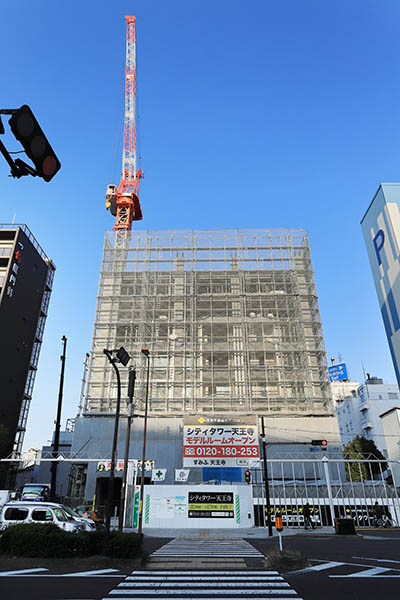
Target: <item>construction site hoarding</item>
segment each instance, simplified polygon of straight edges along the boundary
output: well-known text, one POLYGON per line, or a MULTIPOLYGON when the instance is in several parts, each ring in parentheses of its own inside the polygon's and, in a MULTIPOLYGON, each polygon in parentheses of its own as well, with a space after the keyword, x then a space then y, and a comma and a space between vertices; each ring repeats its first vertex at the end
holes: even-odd
POLYGON ((252 462, 259 460, 260 456, 257 421, 255 416, 233 418, 216 416, 210 417, 184 417, 183 467, 207 467, 211 466, 222 467, 246 467, 252 462))

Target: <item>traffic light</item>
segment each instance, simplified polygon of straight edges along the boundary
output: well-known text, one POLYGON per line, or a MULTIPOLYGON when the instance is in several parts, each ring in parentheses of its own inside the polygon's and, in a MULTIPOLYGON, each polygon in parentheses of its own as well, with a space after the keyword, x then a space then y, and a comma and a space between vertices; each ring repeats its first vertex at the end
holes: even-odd
POLYGON ((245 482, 249 484, 251 483, 251 474, 250 470, 246 470, 245 473, 245 482))
POLYGON ((22 145, 27 156, 31 159, 35 166, 36 170, 36 174, 48 182, 50 181, 61 167, 61 163, 59 161, 42 130, 31 110, 29 106, 24 105, 13 114, 9 120, 10 127, 15 137, 22 145))
POLYGON ((316 446, 325 447, 326 449, 327 445, 327 440, 312 440, 311 443, 312 446, 316 446))

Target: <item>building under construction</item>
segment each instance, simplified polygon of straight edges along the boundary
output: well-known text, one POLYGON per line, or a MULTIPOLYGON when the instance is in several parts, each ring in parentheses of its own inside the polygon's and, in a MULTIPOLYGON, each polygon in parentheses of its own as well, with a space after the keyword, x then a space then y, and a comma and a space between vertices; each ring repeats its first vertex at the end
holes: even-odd
MULTIPOLYGON (((118 232, 106 232, 84 414, 107 415, 115 411, 116 383, 112 368, 103 353, 103 349, 123 346, 140 365, 140 350, 144 345, 150 349, 151 365, 149 413, 154 415, 217 414, 237 413, 276 416, 290 415, 307 416, 327 415, 330 410, 330 387, 326 377, 326 358, 307 233, 300 229, 262 229, 222 230, 202 231, 138 231, 126 234, 117 242, 118 232)), ((126 390, 127 370, 121 369, 123 385, 126 390)), ((137 392, 141 399, 144 394, 139 384, 137 392)))

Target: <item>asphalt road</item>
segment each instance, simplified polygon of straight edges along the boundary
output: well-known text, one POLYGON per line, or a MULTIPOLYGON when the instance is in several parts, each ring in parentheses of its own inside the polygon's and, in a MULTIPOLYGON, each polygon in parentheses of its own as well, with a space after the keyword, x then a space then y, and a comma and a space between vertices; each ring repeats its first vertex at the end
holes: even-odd
MULTIPOLYGON (((285 578, 304 600, 360 600, 397 600, 400 596, 400 531, 365 531, 365 537, 355 536, 320 536, 316 533, 313 537, 290 536, 284 539, 284 547, 298 550, 304 553, 310 561, 311 567, 302 572, 286 573, 285 578)), ((0 598, 10 600, 99 600, 122 581, 127 573, 115 571, 111 573, 85 574, 74 576, 70 573, 50 571, 14 576, 0 576, 0 598)), ((265 554, 277 544, 277 539, 248 539, 252 545, 265 554)), ((168 541, 164 539, 148 538, 144 540, 146 552, 151 552, 168 541)))
MULTIPOLYGON (((400 596, 400 530, 384 530, 374 531, 368 530, 360 536, 347 536, 305 537, 296 536, 284 539, 284 548, 298 550, 307 556, 313 568, 301 572, 286 573, 285 578, 304 600, 376 600, 398 600, 400 596)), ((275 545, 276 541, 256 539, 250 542, 259 550, 266 554, 275 545)))

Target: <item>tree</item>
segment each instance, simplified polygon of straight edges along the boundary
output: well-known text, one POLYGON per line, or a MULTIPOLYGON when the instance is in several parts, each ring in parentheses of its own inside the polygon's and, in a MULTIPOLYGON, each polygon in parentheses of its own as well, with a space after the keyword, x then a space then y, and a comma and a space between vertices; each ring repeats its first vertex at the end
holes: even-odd
POLYGON ((376 479, 380 479, 382 472, 386 470, 387 464, 383 455, 376 446, 373 440, 369 440, 362 436, 357 436, 344 447, 343 454, 345 460, 356 460, 361 462, 347 462, 345 465, 346 473, 348 480, 357 481, 376 479), (371 462, 373 460, 380 460, 385 461, 381 463, 371 462))

